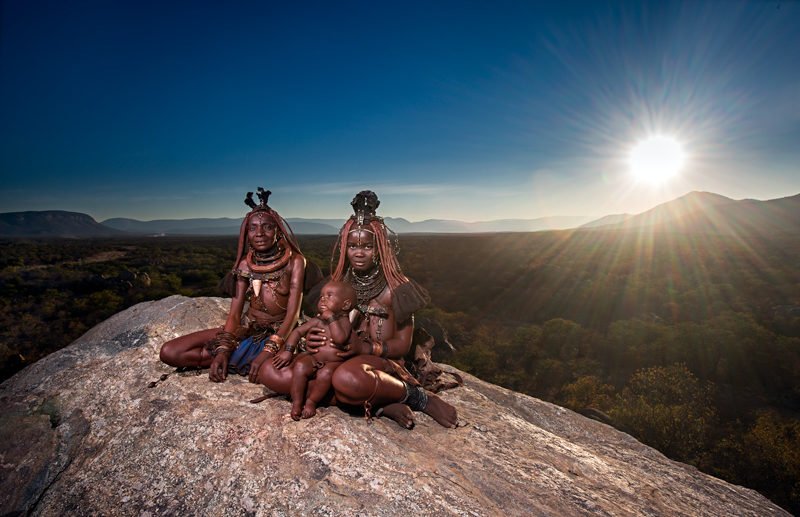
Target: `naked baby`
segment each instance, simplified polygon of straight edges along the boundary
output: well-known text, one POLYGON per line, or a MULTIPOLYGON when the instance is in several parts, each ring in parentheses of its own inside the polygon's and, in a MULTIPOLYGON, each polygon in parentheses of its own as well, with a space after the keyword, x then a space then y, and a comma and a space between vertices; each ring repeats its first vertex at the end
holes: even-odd
POLYGON ((315 415, 317 406, 330 390, 333 371, 344 361, 340 353, 349 349, 349 343, 354 333, 348 315, 357 302, 355 290, 349 283, 329 281, 321 290, 318 305, 319 314, 291 332, 286 340, 285 349, 273 358, 273 365, 278 369, 289 366, 293 369, 290 393, 292 402, 291 417, 295 420, 309 418, 315 415), (292 362, 292 353, 301 338, 314 328, 320 328, 326 337, 325 345, 316 348, 314 353, 305 352, 298 354, 292 362), (309 390, 310 379, 314 379, 309 390))

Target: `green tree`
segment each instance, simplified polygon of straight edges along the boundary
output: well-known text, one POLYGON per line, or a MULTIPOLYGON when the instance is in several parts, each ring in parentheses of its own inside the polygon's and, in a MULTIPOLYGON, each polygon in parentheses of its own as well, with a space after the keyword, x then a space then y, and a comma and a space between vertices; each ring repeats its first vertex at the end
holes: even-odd
POLYGON ((556 358, 562 360, 570 360, 578 357, 583 344, 587 338, 587 333, 579 324, 572 321, 560 318, 556 318, 545 322, 542 328, 540 340, 542 348, 546 351, 549 357, 556 358))
POLYGON ((558 401, 563 405, 577 411, 587 408, 592 408, 607 411, 611 408, 615 391, 613 386, 609 384, 603 383, 599 377, 592 375, 586 375, 567 385, 563 388, 558 401))
POLYGON ((714 450, 715 464, 709 468, 711 472, 732 482, 753 488, 761 492, 775 502, 796 514, 800 514, 800 420, 783 417, 773 410, 763 410, 758 412, 755 422, 742 434, 734 433, 720 442, 714 450))
POLYGON ((615 401, 610 413, 614 421, 626 429, 643 442, 656 448, 671 458, 691 463, 699 461, 701 452, 706 449, 710 433, 714 428, 716 416, 712 403, 713 388, 709 385, 702 385, 683 363, 665 367, 654 367, 637 371, 615 401))

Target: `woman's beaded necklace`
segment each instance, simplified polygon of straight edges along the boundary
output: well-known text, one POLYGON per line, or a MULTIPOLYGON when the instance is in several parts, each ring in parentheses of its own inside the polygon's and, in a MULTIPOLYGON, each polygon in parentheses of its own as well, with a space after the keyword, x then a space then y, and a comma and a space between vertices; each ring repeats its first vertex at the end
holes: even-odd
POLYGON ((359 306, 359 308, 362 312, 366 312, 369 302, 380 294, 385 288, 387 283, 381 267, 376 266, 372 271, 362 276, 350 268, 345 279, 350 282, 356 292, 359 306))
POLYGON ((273 248, 265 253, 261 253, 251 248, 246 255, 246 261, 250 271, 245 272, 237 269, 233 272, 244 277, 249 278, 251 287, 257 300, 261 303, 260 293, 262 285, 265 281, 272 294, 276 305, 282 309, 287 308, 282 306, 278 303, 278 294, 276 290, 276 286, 281 280, 284 275, 286 267, 292 255, 292 250, 288 247, 284 248, 279 240, 273 248))

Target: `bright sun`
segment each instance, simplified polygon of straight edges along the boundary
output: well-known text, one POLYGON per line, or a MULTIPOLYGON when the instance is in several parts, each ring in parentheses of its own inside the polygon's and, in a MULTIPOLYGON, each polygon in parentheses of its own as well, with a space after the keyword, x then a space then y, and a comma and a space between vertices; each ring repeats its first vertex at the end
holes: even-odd
POLYGON ((654 136, 638 143, 632 150, 629 157, 630 171, 637 180, 655 184, 661 184, 679 173, 683 166, 686 158, 681 144, 672 137, 664 136, 654 136))

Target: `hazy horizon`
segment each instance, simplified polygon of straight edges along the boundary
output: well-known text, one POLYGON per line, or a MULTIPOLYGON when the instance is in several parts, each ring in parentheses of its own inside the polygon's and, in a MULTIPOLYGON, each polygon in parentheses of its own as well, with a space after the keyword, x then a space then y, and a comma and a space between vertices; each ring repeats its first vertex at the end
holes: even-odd
MULTIPOLYGON (((381 215, 415 221, 449 219, 469 222, 567 216, 600 217, 613 214, 639 213, 692 191, 708 191, 734 199, 775 199, 800 193, 800 71, 793 59, 800 50, 800 2, 590 2, 410 3, 401 7, 373 3, 284 5, 249 1, 229 7, 209 2, 145 3, 11 1, 0 3, 0 165, 3 175, 0 211, 63 210, 86 213, 100 221, 118 216, 140 220, 239 217, 246 212, 242 196, 260 185, 273 191, 271 203, 285 218, 345 218, 354 193, 367 188, 379 193, 381 215), (658 181, 631 172, 636 145, 658 135, 679 146, 681 166, 675 176, 658 181)), ((651 156, 646 166, 656 170, 677 156, 651 156)))
MULTIPOLYGON (((604 218, 622 215, 637 215, 648 211, 662 204, 658 203, 639 212, 629 213, 612 213, 597 215, 572 214, 568 215, 546 216, 527 218, 510 218, 479 220, 469 220, 449 218, 438 218, 414 219, 400 215, 396 216, 385 216, 389 219, 402 219, 410 223, 418 223, 430 221, 448 221, 461 222, 469 224, 488 223, 503 221, 525 221, 555 219, 587 219, 583 222, 574 223, 578 226, 604 218)), ((247 209, 240 216, 228 216, 210 217, 206 216, 194 217, 164 217, 148 219, 141 219, 133 217, 117 216, 111 216, 103 218, 98 218, 89 213, 96 221, 101 223, 107 220, 118 219, 128 219, 143 222, 151 222, 161 220, 177 220, 208 219, 212 220, 221 219, 241 220, 247 209)), ((344 221, 353 211, 348 211, 338 217, 311 217, 285 216, 287 220, 297 219, 310 221, 319 220, 344 221)), ((767 201, 800 195, 799 192, 778 198, 762 199, 749 198, 731 199, 735 201, 751 200, 758 201, 767 201)), ((83 213, 72 210, 64 210, 56 208, 37 210, 20 210, 16 212, 61 211, 83 213)), ((677 198, 666 201, 673 201, 677 198)))

